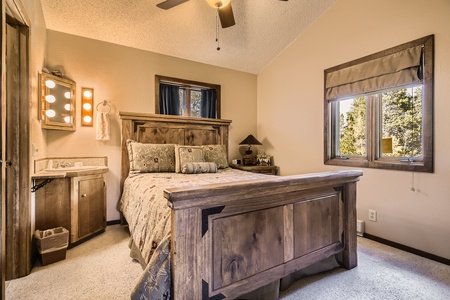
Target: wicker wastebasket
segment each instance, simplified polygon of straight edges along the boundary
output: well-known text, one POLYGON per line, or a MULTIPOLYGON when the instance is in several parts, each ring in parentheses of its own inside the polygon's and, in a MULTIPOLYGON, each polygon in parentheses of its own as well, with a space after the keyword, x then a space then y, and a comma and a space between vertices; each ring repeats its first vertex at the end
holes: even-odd
POLYGON ((36 247, 39 254, 42 265, 47 265, 65 259, 68 245, 69 231, 63 227, 56 227, 56 228, 45 230, 36 230, 34 234, 36 247))

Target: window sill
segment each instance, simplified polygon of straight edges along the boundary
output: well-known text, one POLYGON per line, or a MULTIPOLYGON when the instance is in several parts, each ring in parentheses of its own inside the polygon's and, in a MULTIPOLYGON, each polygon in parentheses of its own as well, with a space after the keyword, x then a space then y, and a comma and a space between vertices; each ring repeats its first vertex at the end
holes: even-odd
POLYGON ((411 162, 387 161, 369 161, 364 159, 346 158, 336 158, 332 159, 325 160, 324 165, 331 165, 353 167, 381 169, 394 170, 416 172, 434 173, 433 164, 430 162, 427 163, 422 161, 415 162, 411 162))

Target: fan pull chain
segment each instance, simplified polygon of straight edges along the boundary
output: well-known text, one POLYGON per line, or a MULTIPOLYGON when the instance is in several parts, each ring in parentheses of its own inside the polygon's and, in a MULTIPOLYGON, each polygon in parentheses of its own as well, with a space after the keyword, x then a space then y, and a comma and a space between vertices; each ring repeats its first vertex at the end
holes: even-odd
POLYGON ((220 51, 220 47, 219 34, 219 21, 218 16, 219 12, 219 8, 217 8, 216 21, 216 37, 217 47, 217 51, 220 51))

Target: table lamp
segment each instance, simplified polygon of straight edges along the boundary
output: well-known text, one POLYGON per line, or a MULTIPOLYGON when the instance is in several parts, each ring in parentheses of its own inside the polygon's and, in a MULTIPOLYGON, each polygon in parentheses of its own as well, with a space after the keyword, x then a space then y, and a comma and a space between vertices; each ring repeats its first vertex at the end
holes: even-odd
POLYGON ((239 144, 242 145, 248 145, 248 149, 245 151, 245 155, 243 157, 243 164, 246 165, 254 165, 256 164, 256 160, 254 156, 252 155, 253 151, 251 150, 251 146, 254 145, 262 145, 262 143, 257 140, 252 134, 250 134, 239 144))

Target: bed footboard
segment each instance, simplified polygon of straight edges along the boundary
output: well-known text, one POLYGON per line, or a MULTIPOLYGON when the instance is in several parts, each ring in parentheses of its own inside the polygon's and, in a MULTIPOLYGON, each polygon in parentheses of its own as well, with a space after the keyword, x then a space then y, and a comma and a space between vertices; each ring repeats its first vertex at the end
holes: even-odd
POLYGON ((281 177, 236 183, 218 184, 199 187, 166 190, 165 195, 172 208, 172 242, 171 249, 172 261, 173 293, 175 299, 232 299, 270 283, 289 274, 335 254, 342 253, 342 266, 350 270, 357 265, 356 240, 356 183, 362 175, 362 171, 339 171, 293 176, 281 177))

